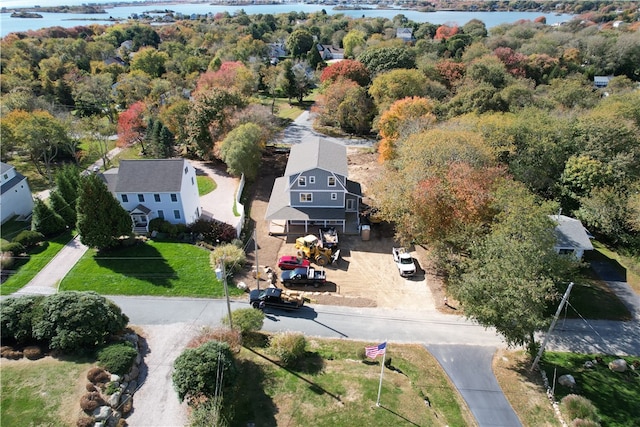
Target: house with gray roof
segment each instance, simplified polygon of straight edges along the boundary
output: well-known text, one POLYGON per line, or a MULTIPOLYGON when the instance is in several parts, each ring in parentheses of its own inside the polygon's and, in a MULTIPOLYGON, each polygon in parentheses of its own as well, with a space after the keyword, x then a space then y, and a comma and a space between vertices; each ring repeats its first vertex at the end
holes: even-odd
POLYGON ((149 221, 155 218, 161 218, 173 224, 190 224, 199 219, 202 213, 196 178, 195 168, 185 159, 146 159, 144 160, 121 160, 118 168, 113 168, 104 172, 102 176, 109 189, 120 203, 130 213, 134 226, 134 233, 147 233, 149 221))
POLYGON ((582 224, 580 220, 562 215, 550 215, 550 217, 556 224, 554 231, 556 238, 556 243, 554 247, 557 253, 562 254, 571 254, 578 260, 582 259, 585 250, 594 250, 593 246, 590 240, 590 235, 582 224))
POLYGON ((346 233, 357 233, 359 224, 359 207, 362 193, 360 184, 348 179, 346 146, 317 137, 311 137, 298 144, 292 145, 284 175, 276 179, 270 197, 265 218, 270 222, 270 230, 281 228, 283 233, 289 233, 292 226, 296 226, 296 230, 303 228, 306 235, 310 226, 335 227, 346 233))
POLYGON ((26 177, 16 171, 15 167, 4 162, 0 162, 0 209, 1 219, 0 223, 4 223, 15 216, 24 219, 28 218, 32 212, 34 204, 31 191, 26 177))

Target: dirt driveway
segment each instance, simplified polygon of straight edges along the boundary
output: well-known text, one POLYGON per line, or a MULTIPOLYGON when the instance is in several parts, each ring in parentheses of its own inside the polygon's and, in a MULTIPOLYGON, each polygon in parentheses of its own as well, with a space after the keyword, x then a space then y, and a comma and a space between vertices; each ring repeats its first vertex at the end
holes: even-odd
MULTIPOLYGON (((296 288, 307 291, 312 303, 321 304, 394 308, 401 308, 411 311, 434 310, 441 297, 440 281, 426 269, 424 251, 417 247, 413 253, 419 272, 415 277, 407 279, 400 277, 391 255, 393 244, 393 229, 387 224, 372 225, 370 240, 364 242, 360 236, 348 236, 340 234, 341 258, 335 265, 325 267, 328 283, 320 288, 296 288)), ((265 155, 261 169, 261 176, 249 190, 251 194, 250 216, 256 228, 258 247, 258 262, 262 269, 266 266, 275 267, 280 256, 296 254, 294 243, 297 236, 269 236, 268 225, 264 219, 272 186, 275 178, 283 174, 287 158, 287 154, 272 152, 265 155)), ((372 182, 380 176, 383 167, 377 162, 377 155, 367 148, 348 147, 349 178, 361 183, 365 197, 372 182)), ((251 267, 247 267, 245 273, 236 277, 235 281, 243 281, 254 289, 258 283, 251 273, 251 267)), ((251 250, 248 254, 248 265, 255 265, 255 253, 251 250)), ((260 287, 267 286, 266 280, 261 280, 260 287)))

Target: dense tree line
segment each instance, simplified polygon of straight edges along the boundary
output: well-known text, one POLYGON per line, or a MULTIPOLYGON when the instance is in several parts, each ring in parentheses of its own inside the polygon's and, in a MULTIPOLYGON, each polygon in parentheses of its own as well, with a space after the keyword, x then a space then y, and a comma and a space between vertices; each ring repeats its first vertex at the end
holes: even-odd
MULTIPOLYGON (((411 22, 401 14, 390 20, 379 18, 352 19, 341 15, 292 13, 277 15, 224 14, 157 27, 138 22, 109 26, 93 25, 65 30, 56 28, 7 35, 1 42, 0 112, 3 138, 2 160, 18 155, 31 160, 43 176, 53 181, 52 167, 62 161, 78 161, 80 140, 104 158, 109 134, 117 130, 120 146, 137 146, 145 157, 166 157, 176 154, 224 160, 230 173, 255 178, 264 144, 279 127, 274 115, 276 97, 301 102, 314 86, 320 91, 315 108, 319 125, 347 134, 380 136, 379 152, 386 169, 371 197, 385 219, 395 222, 399 240, 429 245, 450 282, 450 291, 466 304, 467 312, 485 324, 497 325, 509 342, 534 347, 533 334, 544 322, 543 304, 554 296, 551 285, 566 277, 572 265, 554 256, 550 234, 555 224, 546 216, 558 211, 579 217, 599 238, 635 253, 640 249, 640 90, 640 33, 636 6, 582 1, 571 6, 583 15, 562 26, 546 26, 543 19, 488 28, 476 19, 461 26, 411 22), (328 65, 319 57, 317 43, 343 48, 346 60, 328 65), (515 295, 522 300, 508 314, 500 310, 504 303, 479 305, 478 301, 500 300, 515 295), (407 42, 396 37, 397 28, 410 28, 414 40, 407 42), (607 88, 595 88, 594 76, 611 76, 607 88), (260 105, 259 96, 270 101, 270 107, 260 105), (285 46, 289 53, 272 53, 285 46)), ((73 222, 63 205, 72 203, 59 193, 53 229, 73 222)), ((78 200, 100 189, 85 179, 78 200)), ((533 8, 533 2, 514 2, 514 9, 533 8)), ((108 247, 112 238, 96 235, 108 247)), ((53 217, 38 204, 43 217, 53 217)))

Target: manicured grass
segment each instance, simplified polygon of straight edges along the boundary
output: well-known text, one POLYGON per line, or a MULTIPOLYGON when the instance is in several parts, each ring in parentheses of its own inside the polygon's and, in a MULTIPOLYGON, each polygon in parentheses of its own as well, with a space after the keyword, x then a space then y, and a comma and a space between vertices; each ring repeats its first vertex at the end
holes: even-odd
POLYGON ((293 368, 284 368, 275 363, 276 358, 268 348, 254 347, 243 348, 239 355, 241 373, 237 387, 241 391, 233 395, 234 425, 246 425, 253 421, 255 425, 326 426, 400 426, 404 425, 427 426, 471 426, 476 425, 466 406, 435 359, 422 346, 389 344, 386 356, 398 370, 393 372, 385 367, 379 408, 375 406, 378 392, 381 356, 375 361, 360 361, 357 355, 367 343, 341 340, 326 340, 307 338, 307 352, 305 358, 293 368), (430 405, 425 404, 425 397, 429 399, 430 405))
MULTIPOLYGON (((149 240, 134 246, 97 254, 96 250, 89 250, 62 281, 60 289, 85 291, 92 290, 104 295, 147 295, 170 296, 219 297, 224 296, 223 284, 217 279, 210 263, 210 251, 190 244, 149 240)), ((229 290, 231 295, 241 295, 242 291, 230 285, 229 290)))
POLYGON ((603 244, 594 240, 592 242, 595 250, 593 256, 610 261, 620 269, 621 274, 625 277, 627 282, 637 294, 640 294, 640 259, 622 255, 607 247, 603 244))
POLYGON ((21 231, 31 229, 31 221, 16 221, 17 216, 7 221, 1 225, 0 230, 1 238, 10 241, 18 235, 21 231))
MULTIPOLYGON (((573 391, 556 383, 555 396, 558 401, 568 394, 579 394, 592 401, 597 408, 602 418, 602 425, 609 427, 625 427, 638 425, 638 414, 640 414, 640 376, 637 371, 629 370, 624 373, 612 372, 606 364, 620 357, 614 356, 601 356, 605 364, 598 364, 592 369, 584 368, 584 362, 595 359, 596 355, 583 355, 570 353, 546 352, 543 357, 543 368, 551 382, 556 368, 556 377, 566 374, 570 374, 575 378, 577 385, 573 391)), ((624 357, 630 366, 633 360, 638 360, 638 358, 624 357)))
POLYGON ((52 260, 59 251, 73 238, 73 233, 70 231, 29 250, 28 256, 17 260, 11 268, 15 273, 8 278, 0 287, 0 295, 7 295, 17 291, 25 285, 52 260))
POLYGON ((49 426, 53 427, 74 426, 77 419, 81 412, 79 402, 84 390, 84 385, 87 381, 86 374, 91 365, 82 360, 64 361, 48 357, 37 361, 29 361, 25 359, 14 361, 3 360, 0 368, 1 396, 1 407, 0 426, 49 426))
MULTIPOLYGON (((591 279, 583 279, 574 284, 569 299, 569 304, 561 315, 570 318, 579 318, 581 317, 592 319, 627 321, 631 319, 631 314, 625 305, 605 283, 599 280, 591 279)), ((558 285, 558 293, 563 294, 566 290, 568 285, 558 285)), ((555 312, 557 308, 557 303, 554 307, 550 307, 550 314, 555 312)))
POLYGON ((211 177, 207 176, 196 176, 198 186, 199 196, 205 195, 213 191, 217 188, 217 183, 211 177))

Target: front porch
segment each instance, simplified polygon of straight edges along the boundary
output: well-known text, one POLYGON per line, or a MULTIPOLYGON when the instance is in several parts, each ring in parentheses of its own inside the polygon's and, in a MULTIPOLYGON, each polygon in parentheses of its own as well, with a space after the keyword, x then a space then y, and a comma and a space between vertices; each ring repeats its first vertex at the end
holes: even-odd
POLYGON ((335 220, 276 220, 268 221, 270 235, 288 235, 303 236, 309 234, 317 234, 319 228, 330 227, 335 227, 338 232, 349 235, 358 235, 360 232, 359 215, 355 212, 347 212, 343 221, 337 224, 335 220))

